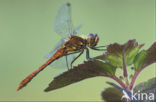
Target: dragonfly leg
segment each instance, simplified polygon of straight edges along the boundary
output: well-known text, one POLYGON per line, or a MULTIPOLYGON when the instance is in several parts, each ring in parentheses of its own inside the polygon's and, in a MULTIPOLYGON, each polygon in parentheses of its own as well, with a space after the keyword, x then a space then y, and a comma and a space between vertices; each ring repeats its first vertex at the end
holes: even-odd
POLYGON ((75 52, 67 53, 67 55, 69 55, 74 54, 79 52, 81 51, 73 51, 75 52))
POLYGON ((74 58, 74 59, 71 63, 71 69, 72 67, 73 62, 74 63, 76 59, 82 55, 84 51, 81 51, 78 56, 74 58))
POLYGON ((68 56, 66 54, 65 58, 66 56, 66 64, 69 71, 68 60, 68 56))
POLYGON ((103 48, 104 47, 104 48, 108 46, 106 46, 97 46, 93 48, 103 48))
POLYGON ((68 54, 64 57, 66 57, 66 63, 68 70, 70 69, 68 63, 68 55, 74 54, 79 52, 81 51, 73 51, 75 52, 67 53, 68 54))
POLYGON ((99 49, 99 46, 98 48, 96 47, 91 47, 91 49, 99 51, 105 51, 107 49, 99 49))
POLYGON ((81 52, 79 51, 73 51, 75 52, 67 53, 66 58, 66 64, 69 71, 68 61, 68 57, 67 59, 68 56, 67 55, 75 54, 76 53, 81 52))
POLYGON ((90 59, 89 50, 90 49, 86 48, 86 59, 89 60, 90 59))
POLYGON ((90 49, 86 48, 86 59, 90 61, 96 60, 94 58, 90 58, 89 50, 90 49))

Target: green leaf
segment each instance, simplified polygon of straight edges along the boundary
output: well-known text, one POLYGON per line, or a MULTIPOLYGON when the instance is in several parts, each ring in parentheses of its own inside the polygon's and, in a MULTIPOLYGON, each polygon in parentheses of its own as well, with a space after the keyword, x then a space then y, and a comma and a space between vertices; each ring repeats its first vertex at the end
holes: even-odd
POLYGON ((141 52, 137 54, 134 60, 134 64, 135 68, 136 71, 141 70, 149 65, 153 63, 156 63, 156 42, 147 50, 142 50, 141 52))
POLYGON ((134 59, 137 54, 139 50, 138 48, 135 48, 133 49, 127 54, 126 59, 126 63, 127 65, 131 65, 133 63, 134 59))
POLYGON ((96 64, 101 68, 103 69, 103 74, 104 72, 105 76, 110 76, 115 75, 116 69, 116 67, 111 65, 112 64, 106 63, 105 63, 101 61, 96 60, 96 64))
POLYGON ((85 79, 94 77, 99 76, 111 76, 115 74, 116 67, 113 66, 108 63, 106 63, 99 61, 95 60, 93 61, 88 61, 83 63, 85 64, 81 64, 76 67, 73 68, 69 70, 54 78, 54 79, 45 90, 46 92, 51 91, 56 89, 61 88, 66 86, 80 81, 85 79))
POLYGON ((128 65, 132 65, 135 57, 139 51, 139 50, 144 44, 139 45, 136 41, 135 39, 131 40, 130 40, 124 44, 121 45, 117 43, 111 44, 107 47, 107 50, 105 54, 101 56, 96 57, 97 59, 101 59, 102 60, 107 61, 112 65, 118 67, 122 67, 123 63, 123 56, 124 54, 126 64, 128 65))
POLYGON ((122 64, 122 58, 120 57, 115 56, 111 55, 109 55, 108 58, 109 62, 113 65, 117 67, 123 67, 121 66, 122 64))
POLYGON ((139 52, 135 58, 134 63, 135 70, 140 70, 138 69, 142 68, 145 63, 144 63, 147 56, 147 52, 143 50, 142 52, 141 50, 140 54, 139 52))

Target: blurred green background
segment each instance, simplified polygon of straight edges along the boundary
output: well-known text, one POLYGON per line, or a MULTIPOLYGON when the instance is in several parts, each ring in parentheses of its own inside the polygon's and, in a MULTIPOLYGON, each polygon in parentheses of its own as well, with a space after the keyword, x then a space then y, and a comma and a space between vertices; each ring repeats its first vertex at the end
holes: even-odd
MULTIPOLYGON (((25 77, 36 69, 46 61, 43 57, 51 50, 52 50, 55 45, 60 40, 60 36, 56 34, 53 30, 53 26, 55 17, 58 10, 61 5, 67 1, 63 0, 0 0, 0 101, 102 101, 101 96, 101 91, 102 91, 109 86, 104 82, 109 81, 113 81, 106 78, 100 77, 88 79, 51 92, 46 93, 42 90, 46 88, 53 78, 55 76, 62 72, 68 69, 56 69, 49 67, 43 71, 26 87, 17 93, 16 89, 18 85, 25 77)), ((83 26, 79 33, 84 35, 92 32, 98 34, 100 38, 99 45, 105 45, 116 42, 120 43, 124 43, 130 39, 136 39, 140 43, 145 43, 144 49, 146 49, 154 42, 156 38, 155 29, 155 0, 67 0, 71 3, 72 9, 72 19, 75 26, 82 24, 83 26)), ((155 76, 155 64, 148 67, 150 68, 145 69, 138 78, 136 84, 140 82, 145 81, 150 78, 155 76)), ((75 65, 85 60, 85 54, 76 61, 75 65)), ((101 55, 102 52, 91 51, 91 56, 101 55)))

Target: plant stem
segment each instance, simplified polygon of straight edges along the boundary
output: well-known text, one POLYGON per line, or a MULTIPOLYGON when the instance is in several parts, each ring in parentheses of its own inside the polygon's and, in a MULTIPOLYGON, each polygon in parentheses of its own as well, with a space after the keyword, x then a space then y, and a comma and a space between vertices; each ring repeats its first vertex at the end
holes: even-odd
POLYGON ((132 89, 136 79, 139 74, 139 73, 140 72, 136 71, 133 76, 132 79, 132 80, 130 84, 129 88, 132 89))
POLYGON ((125 61, 124 51, 124 49, 122 53, 123 59, 123 74, 126 84, 127 87, 125 88, 129 90, 129 86, 128 75, 127 69, 125 61))
POLYGON ((132 78, 132 80, 129 86, 130 90, 132 89, 136 80, 136 79, 141 71, 149 65, 145 65, 147 66, 143 66, 140 70, 136 71, 135 72, 132 78))
POLYGON ((124 54, 123 56, 123 76, 126 77, 128 76, 127 70, 125 60, 124 54))
POLYGON ((124 83, 118 78, 115 76, 110 76, 109 78, 113 79, 114 80, 119 84, 122 85, 120 86, 126 89, 126 87, 124 83))

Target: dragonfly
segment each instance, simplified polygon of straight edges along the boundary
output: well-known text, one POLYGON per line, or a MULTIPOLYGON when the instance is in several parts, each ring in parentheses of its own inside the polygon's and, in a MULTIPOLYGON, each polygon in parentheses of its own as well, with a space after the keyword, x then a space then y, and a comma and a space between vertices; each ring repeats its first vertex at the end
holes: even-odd
POLYGON ((81 25, 79 26, 74 30, 74 29, 71 18, 71 7, 70 3, 66 3, 62 5, 58 11, 54 24, 54 30, 57 34, 61 35, 62 38, 60 42, 56 48, 47 55, 46 58, 48 58, 48 60, 36 70, 29 75, 21 82, 17 88, 17 91, 21 89, 27 85, 37 74, 47 67, 47 66, 52 64, 52 62, 56 61, 63 57, 65 57, 67 66, 69 70, 68 61, 68 56, 78 54, 75 58, 74 56, 73 59, 70 63, 70 67, 72 68, 72 65, 75 61, 77 59, 86 51, 86 57, 89 61, 91 59, 89 55, 89 48, 95 50, 96 50, 100 51, 105 49, 99 49, 102 47, 106 47, 104 46, 95 46, 98 44, 99 40, 99 38, 97 34, 91 33, 88 34, 87 37, 82 37, 77 35, 78 32, 81 27, 81 25))

